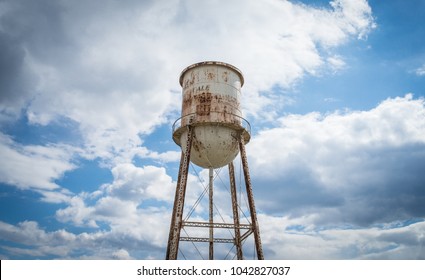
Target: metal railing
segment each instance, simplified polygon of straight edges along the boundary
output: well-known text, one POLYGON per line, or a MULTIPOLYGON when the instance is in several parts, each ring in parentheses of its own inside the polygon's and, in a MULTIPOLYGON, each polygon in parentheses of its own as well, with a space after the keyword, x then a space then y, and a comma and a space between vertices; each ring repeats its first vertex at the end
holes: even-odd
MULTIPOLYGON (((237 123, 233 122, 227 122, 223 121, 221 122, 217 121, 205 120, 205 116, 199 116, 199 120, 197 120, 197 113, 193 113, 180 117, 173 123, 172 130, 173 135, 175 131, 182 127, 182 123, 185 123, 185 125, 194 124, 199 123, 197 124, 207 123, 205 124, 212 123, 216 123, 223 124, 223 126, 231 126, 236 125, 251 134, 251 126, 249 122, 244 118, 238 115, 232 113, 226 112, 224 113, 231 115, 233 118, 238 120, 238 122, 237 123)), ((210 111, 210 113, 223 113, 225 112, 217 111, 210 111)))

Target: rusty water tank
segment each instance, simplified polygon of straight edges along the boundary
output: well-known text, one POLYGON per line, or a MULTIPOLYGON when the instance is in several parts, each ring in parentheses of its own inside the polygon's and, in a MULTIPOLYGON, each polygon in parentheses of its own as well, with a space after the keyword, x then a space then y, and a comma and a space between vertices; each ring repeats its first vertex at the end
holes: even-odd
POLYGON ((242 72, 237 68, 227 63, 212 61, 207 61, 190 65, 182 71, 179 82, 182 87, 182 116, 173 124, 173 139, 184 151, 187 141, 187 125, 193 126, 193 138, 191 152, 191 161, 198 166, 205 168, 218 168, 226 165, 236 158, 239 151, 238 140, 241 134, 246 144, 250 139, 250 125, 242 116, 240 101, 241 95, 241 88, 244 82, 242 72))

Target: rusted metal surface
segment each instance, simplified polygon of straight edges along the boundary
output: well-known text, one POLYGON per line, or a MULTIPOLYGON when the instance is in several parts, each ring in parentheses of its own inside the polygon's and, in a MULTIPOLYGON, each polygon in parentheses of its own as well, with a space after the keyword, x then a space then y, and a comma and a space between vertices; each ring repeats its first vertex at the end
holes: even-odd
POLYGON ((236 184, 233 161, 228 164, 229 170, 230 186, 232 202, 232 206, 234 225, 235 234, 235 238, 234 242, 236 249, 237 257, 238 261, 243 259, 242 247, 240 229, 240 222, 239 215, 237 198, 236 191, 236 184))
MULTIPOLYGON (((211 122, 240 124, 240 120, 233 116, 242 116, 240 105, 240 98, 243 79, 242 73, 235 67, 228 64, 215 62, 200 63, 190 66, 183 71, 180 77, 180 82, 182 86, 183 95, 182 110, 182 116, 196 113, 197 117, 197 122, 211 122)), ((182 125, 186 125, 183 121, 182 125)))
MULTIPOLYGON (((210 242, 210 240, 209 238, 201 237, 182 237, 181 236, 180 241, 198 242, 210 242)), ((233 243, 233 239, 227 238, 214 238, 213 241, 213 243, 233 243)))
POLYGON ((203 61, 205 62, 201 62, 193 64, 185 68, 181 73, 179 81, 181 86, 183 86, 183 77, 185 73, 194 68, 196 68, 200 66, 210 65, 214 65, 223 66, 228 68, 235 72, 239 76, 241 84, 242 87, 244 83, 244 78, 242 72, 236 67, 230 64, 222 62, 216 61, 203 61))
POLYGON ((189 166, 190 158, 190 154, 193 136, 193 127, 189 125, 187 128, 188 141, 186 143, 187 146, 184 152, 182 149, 182 154, 180 163, 178 179, 176 190, 173 210, 171 222, 168 242, 166 256, 166 260, 175 260, 177 259, 180 236, 182 226, 182 222, 183 210, 185 198, 187 182, 187 178, 189 166))
POLYGON ((212 225, 214 221, 213 220, 213 181, 214 169, 210 167, 209 172, 209 225, 210 223, 209 232, 209 260, 213 260, 214 258, 214 228, 212 225))
MULTIPOLYGON (((196 221, 183 221, 182 226, 185 227, 204 227, 208 228, 210 227, 217 228, 234 229, 236 225, 233 223, 213 223, 196 221)), ((251 229, 251 225, 249 224, 239 224, 237 227, 240 229, 251 229)))
POLYGON ((258 222, 257 217, 252 188, 247 159, 244 140, 243 137, 239 137, 239 148, 241 153, 241 157, 242 163, 245 182, 248 201, 251 217, 251 221, 253 228, 254 237, 257 254, 257 258, 260 260, 264 260, 264 258, 261 241, 258 222))
MULTIPOLYGON (((170 260, 171 248, 173 246, 178 246, 178 243, 177 245, 173 243, 174 237, 176 233, 176 218, 177 206, 179 205, 178 201, 182 199, 179 187, 179 183, 178 183, 176 187, 174 202, 173 207, 173 211, 172 213, 170 226, 168 244, 167 242, 166 260, 170 260)), ((183 168, 182 167, 182 163, 183 165, 185 155, 183 151, 182 150, 181 155, 179 173, 177 182, 181 182, 181 177, 182 173, 181 172, 183 168)))

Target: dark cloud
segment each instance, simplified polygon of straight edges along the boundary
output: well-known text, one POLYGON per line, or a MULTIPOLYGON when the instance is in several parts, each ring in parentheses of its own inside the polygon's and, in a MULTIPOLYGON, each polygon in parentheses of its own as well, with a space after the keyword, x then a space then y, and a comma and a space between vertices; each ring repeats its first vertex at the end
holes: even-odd
POLYGON ((353 188, 346 194, 347 198, 347 204, 340 210, 341 218, 359 225, 366 226, 375 223, 386 223, 398 220, 408 219, 412 217, 425 217, 425 174, 424 170, 425 156, 425 144, 416 144, 399 147, 381 149, 377 149, 370 154, 370 158, 375 162, 372 164, 365 162, 365 164, 372 172, 365 176, 364 180, 357 186, 353 188), (381 178, 367 178, 370 176, 378 176, 381 178))
POLYGON ((410 94, 403 98, 389 99, 370 111, 348 113, 344 115, 335 114, 323 119, 316 116, 292 116, 282 119, 286 126, 265 131, 254 139, 251 148, 256 158, 252 158, 253 164, 253 181, 262 192, 258 191, 259 205, 266 213, 292 216, 315 215, 317 226, 341 224, 366 227, 381 223, 390 223, 400 220, 425 217, 425 142, 423 135, 425 105, 423 99, 413 100, 410 94), (274 138, 282 141, 272 143, 274 138))
POLYGON ((395 243, 400 245, 413 246, 421 246, 425 245, 425 239, 420 239, 415 232, 411 231, 401 231, 399 232, 386 232, 381 234, 378 238, 378 239, 382 241, 395 243))
POLYGON ((292 216, 297 216, 316 211, 321 208, 336 207, 340 207, 344 202, 344 198, 338 193, 324 189, 313 173, 301 166, 286 170, 278 180, 270 180, 265 177, 254 177, 253 182, 256 198, 258 198, 259 208, 267 213, 278 214, 284 214, 292 216))
POLYGON ((36 93, 36 74, 32 73, 31 64, 32 59, 44 61, 49 61, 57 58, 57 53, 67 48, 69 42, 64 39, 60 17, 60 7, 53 1, 31 1, 20 0, 16 1, 6 1, 2 2, 4 11, 0 17, 0 95, 1 111, 7 114, 15 115, 19 114, 20 110, 28 104, 36 93))
POLYGON ((7 12, 3 14, 0 21, 3 30, 13 38, 22 46, 29 50, 33 56, 46 61, 53 59, 58 55, 54 51, 62 50, 68 46, 72 42, 66 38, 66 34, 64 31, 64 25, 62 21, 62 15, 65 11, 59 4, 59 2, 46 0, 38 1, 19 0, 17 1, 8 1, 5 4, 7 12))
POLYGON ((255 178, 254 183, 257 189, 256 194, 258 198, 260 209, 271 214, 284 214, 292 216, 297 216, 311 214, 318 214, 317 224, 329 224, 348 223, 359 226, 369 226, 376 223, 386 223, 394 221, 408 219, 412 217, 425 217, 425 144, 412 145, 369 151, 369 162, 365 160, 364 164, 366 170, 354 169, 350 171, 348 166, 347 172, 360 172, 358 182, 354 182, 349 186, 342 186, 343 190, 326 188, 316 175, 307 171, 307 167, 299 167, 288 170, 276 180, 268 180, 264 178, 255 178))
POLYGON ((5 32, 0 32, 0 102, 1 106, 6 106, 8 107, 20 102, 20 96, 26 91, 25 87, 22 83, 22 78, 24 70, 24 59, 25 53, 23 48, 18 42, 5 32))

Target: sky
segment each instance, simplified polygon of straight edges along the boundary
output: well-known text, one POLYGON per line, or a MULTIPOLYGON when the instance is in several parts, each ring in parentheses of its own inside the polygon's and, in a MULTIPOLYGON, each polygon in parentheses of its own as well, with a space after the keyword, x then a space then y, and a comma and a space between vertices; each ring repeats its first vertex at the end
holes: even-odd
MULTIPOLYGON (((241 99, 244 116, 252 125, 252 139, 246 146, 265 259, 425 259, 425 0, 356 0, 308 1, 263 0, 201 1, 190 0, 138 1, 92 0, 86 1, 0 0, 0 259, 164 259, 180 158, 180 148, 172 140, 170 128, 181 112, 181 88, 178 81, 182 70, 193 63, 210 60, 228 62, 242 70, 245 79, 241 99)), ((202 193, 209 172, 191 165, 185 212, 202 193)), ((231 212, 227 206, 226 171, 218 171, 215 194, 216 214, 231 220, 231 212)), ((204 219, 208 209, 200 204, 193 214, 196 219, 204 219)), ((195 249, 185 244, 185 258, 200 259, 195 249)), ((238 187, 242 184, 240 165, 235 159, 238 187)), ((218 255, 227 254, 224 248, 218 255)))

